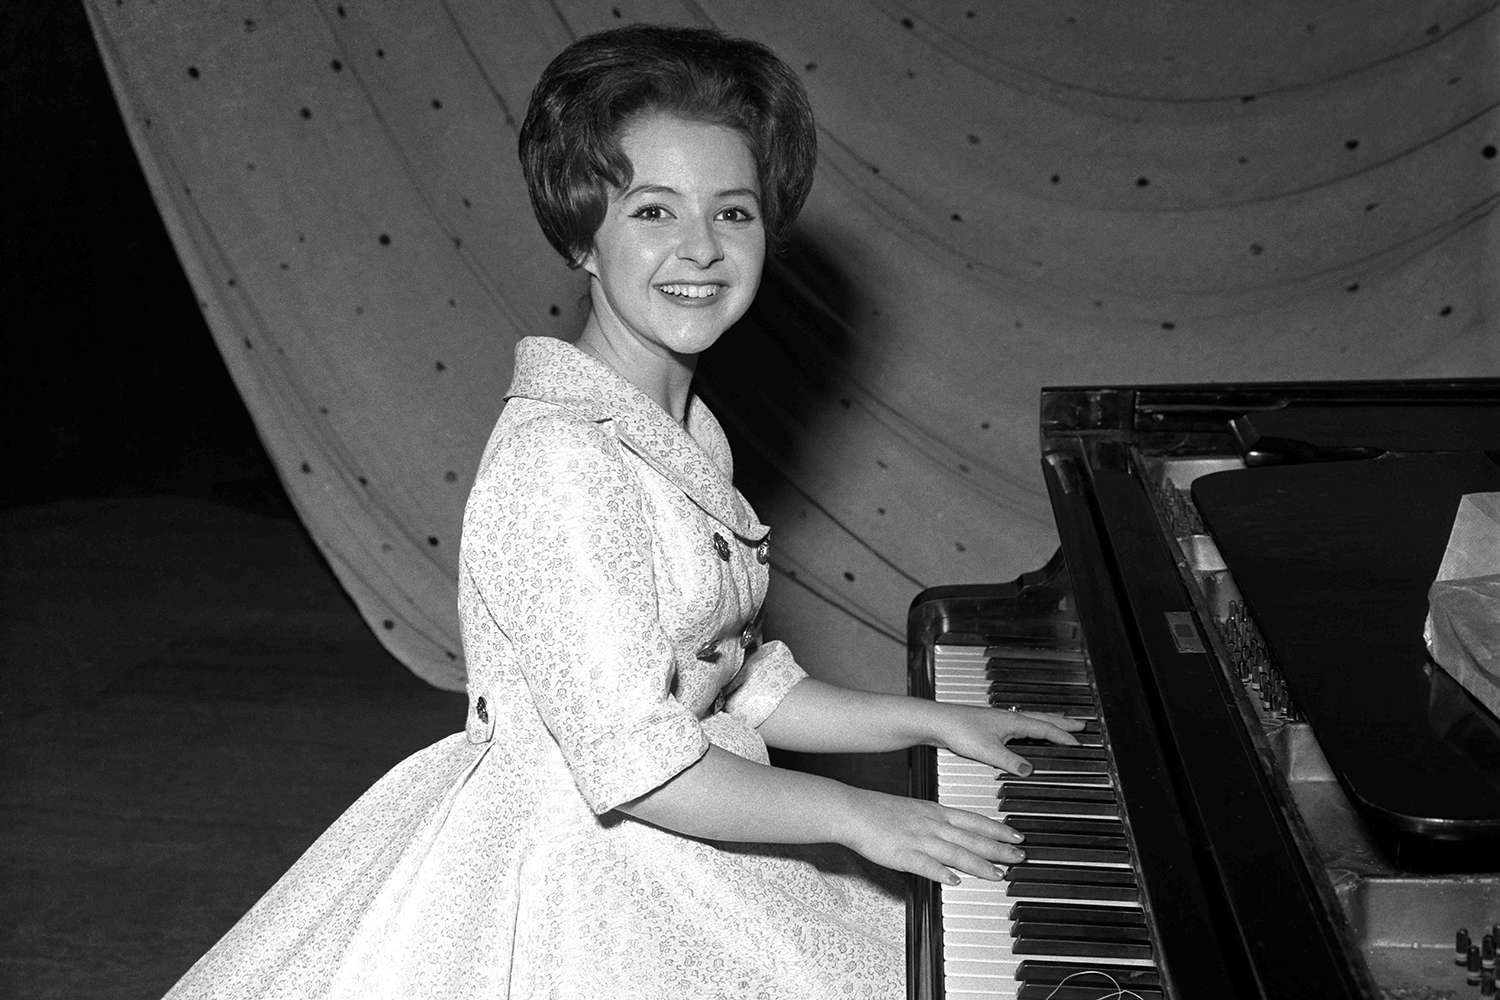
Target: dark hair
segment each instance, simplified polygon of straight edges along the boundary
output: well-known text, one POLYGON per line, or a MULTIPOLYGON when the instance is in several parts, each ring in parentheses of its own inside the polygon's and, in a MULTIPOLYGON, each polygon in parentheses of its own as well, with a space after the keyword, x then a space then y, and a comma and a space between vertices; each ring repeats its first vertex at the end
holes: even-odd
POLYGON ((620 146, 621 133, 635 117, 653 112, 725 126, 743 134, 755 160, 761 191, 761 214, 769 241, 774 244, 796 217, 810 189, 816 158, 816 133, 806 93, 793 71, 764 45, 711 30, 635 24, 586 36, 572 43, 549 63, 532 93, 517 148, 535 213, 548 240, 575 268, 591 248, 613 192, 630 185, 632 165, 620 146))

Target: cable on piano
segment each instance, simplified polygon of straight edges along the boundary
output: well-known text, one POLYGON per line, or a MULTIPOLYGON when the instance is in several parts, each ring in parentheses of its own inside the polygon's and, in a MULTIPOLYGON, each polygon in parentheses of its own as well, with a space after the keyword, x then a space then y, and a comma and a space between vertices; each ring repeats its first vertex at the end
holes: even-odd
POLYGON ((1128 997, 1141 1000, 1140 995, 1121 986, 1117 980, 1108 973, 1098 970, 1083 970, 1064 977, 1057 983, 1052 992, 1048 994, 1046 1000, 1050 1000, 1071 979, 1080 976, 1099 975, 1107 979, 1114 988, 1113 992, 1103 994, 1096 1000, 1121 1000, 1128 997))

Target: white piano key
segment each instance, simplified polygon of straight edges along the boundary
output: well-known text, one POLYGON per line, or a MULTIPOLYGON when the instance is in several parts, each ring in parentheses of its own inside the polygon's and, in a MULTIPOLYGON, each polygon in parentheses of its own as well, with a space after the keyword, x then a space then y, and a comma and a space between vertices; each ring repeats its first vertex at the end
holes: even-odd
POLYGON ((1011 958, 997 959, 984 956, 975 957, 965 956, 955 958, 945 963, 945 972, 949 975, 981 977, 1005 977, 1013 979, 1020 960, 1011 958))

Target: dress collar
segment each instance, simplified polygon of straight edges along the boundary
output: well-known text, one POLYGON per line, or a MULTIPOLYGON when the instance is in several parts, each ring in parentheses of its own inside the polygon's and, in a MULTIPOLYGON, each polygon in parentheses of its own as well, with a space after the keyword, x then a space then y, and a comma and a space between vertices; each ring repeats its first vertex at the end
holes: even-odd
POLYGON ((525 398, 558 406, 586 420, 609 426, 623 445, 675 485, 699 507, 733 533, 752 544, 766 537, 770 529, 758 522, 732 485, 732 459, 727 440, 715 416, 696 394, 690 395, 686 410, 687 428, 680 426, 659 405, 605 363, 560 340, 549 337, 525 337, 517 343, 513 380, 505 398, 525 398))

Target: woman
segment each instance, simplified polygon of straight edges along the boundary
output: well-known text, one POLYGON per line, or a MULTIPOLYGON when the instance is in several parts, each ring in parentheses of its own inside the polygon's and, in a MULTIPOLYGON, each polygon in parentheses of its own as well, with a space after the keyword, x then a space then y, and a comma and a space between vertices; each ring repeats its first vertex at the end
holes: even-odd
POLYGON ((540 225, 568 263, 589 273, 591 312, 576 346, 540 337, 521 341, 506 406, 487 445, 465 515, 459 596, 470 693, 466 730, 408 758, 363 795, 175 990, 173 997, 899 997, 905 993, 902 903, 867 877, 856 854, 887 868, 956 883, 955 870, 990 879, 1021 856, 1019 835, 992 819, 768 766, 767 745, 802 751, 884 751, 927 742, 1024 774, 1031 768, 1003 744, 1016 736, 1072 743, 1077 722, 845 691, 807 677, 781 642, 758 643, 758 615, 767 589, 768 531, 731 484, 731 456, 718 422, 690 389, 697 357, 743 315, 758 287, 766 245, 791 223, 809 190, 816 143, 806 97, 794 75, 764 47, 704 31, 638 26, 586 37, 555 58, 535 88, 519 148, 540 225))

